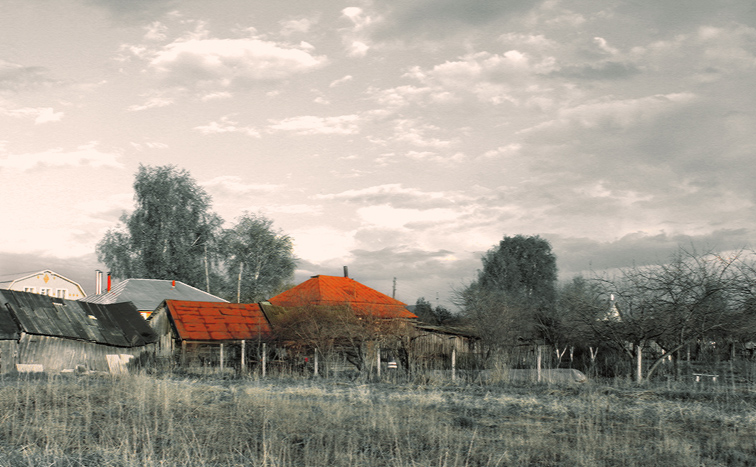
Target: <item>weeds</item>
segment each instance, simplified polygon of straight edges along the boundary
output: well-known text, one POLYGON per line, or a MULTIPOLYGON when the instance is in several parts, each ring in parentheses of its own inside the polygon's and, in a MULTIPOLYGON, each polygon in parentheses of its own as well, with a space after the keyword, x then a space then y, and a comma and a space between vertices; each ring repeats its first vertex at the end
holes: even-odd
POLYGON ((663 385, 639 387, 622 383, 569 386, 454 385, 366 383, 326 380, 286 379, 266 380, 133 375, 124 377, 8 377, 0 380, 0 465, 101 466, 200 466, 231 465, 270 466, 386 466, 615 465, 625 466, 756 465, 756 412, 752 409, 756 394, 751 391, 728 388, 663 385))

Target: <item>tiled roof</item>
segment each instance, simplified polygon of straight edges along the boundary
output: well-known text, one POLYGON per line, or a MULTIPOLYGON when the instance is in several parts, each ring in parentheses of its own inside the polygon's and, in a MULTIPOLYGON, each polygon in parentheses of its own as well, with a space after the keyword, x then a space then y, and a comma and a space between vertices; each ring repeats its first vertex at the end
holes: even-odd
POLYGON ((272 336, 270 325, 258 304, 245 304, 167 300, 166 305, 179 337, 183 340, 196 341, 213 340, 217 341, 230 340, 241 340, 266 339, 272 336))
POLYGON ((0 295, 0 317, 0 339, 18 339, 21 333, 65 338, 121 347, 131 347, 142 346, 156 341, 157 337, 154 332, 140 315, 131 303, 113 304, 109 305, 95 304, 72 300, 66 300, 38 294, 17 291, 1 290, 0 295))
POLYGON ((348 306, 359 316, 368 316, 385 319, 394 318, 416 318, 418 317, 409 311, 404 303, 364 285, 348 277, 318 275, 268 300, 272 305, 282 307, 294 307, 311 305, 348 306))
POLYGON ((93 303, 110 304, 110 303, 133 302, 139 311, 154 311, 164 300, 190 300, 208 302, 228 302, 225 300, 179 281, 166 280, 148 279, 127 279, 113 286, 110 291, 86 297, 82 301, 93 303))

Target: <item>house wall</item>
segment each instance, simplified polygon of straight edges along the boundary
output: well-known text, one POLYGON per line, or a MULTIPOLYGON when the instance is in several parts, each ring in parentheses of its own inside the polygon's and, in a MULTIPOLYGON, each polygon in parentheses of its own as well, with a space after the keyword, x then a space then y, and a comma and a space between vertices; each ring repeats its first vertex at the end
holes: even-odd
POLYGON ((153 344, 136 348, 122 348, 56 337, 33 335, 23 333, 16 346, 17 354, 14 363, 9 370, 10 362, 3 357, 7 354, 12 354, 12 345, 7 344, 8 340, 0 345, 0 359, 2 359, 2 372, 14 371, 16 363, 23 364, 35 364, 42 365, 45 372, 57 372, 82 366, 91 371, 106 372, 111 372, 112 362, 108 363, 108 355, 130 355, 138 358, 142 353, 152 351, 153 344))
POLYGON ((71 300, 76 300, 87 296, 78 284, 54 273, 46 272, 41 272, 40 274, 16 280, 9 286, 9 290, 22 291, 29 291, 35 293, 41 294, 46 291, 45 295, 48 295, 71 300), (61 296, 62 292, 66 295, 61 296), (30 288, 34 290, 26 290, 30 288))

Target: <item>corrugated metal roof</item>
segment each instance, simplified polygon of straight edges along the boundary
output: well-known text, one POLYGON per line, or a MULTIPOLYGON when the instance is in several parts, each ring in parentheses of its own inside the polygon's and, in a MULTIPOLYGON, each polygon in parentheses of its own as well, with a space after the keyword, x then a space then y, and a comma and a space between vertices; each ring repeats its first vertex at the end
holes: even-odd
POLYGON ((262 310, 258 304, 244 304, 209 302, 166 300, 166 307, 177 333, 182 340, 195 341, 253 340, 258 338, 267 339, 272 336, 271 328, 262 310))
POLYGON ((349 306, 355 314, 362 316, 370 316, 384 319, 397 318, 417 318, 417 316, 409 311, 404 303, 364 285, 348 277, 317 275, 300 284, 270 299, 270 303, 275 306, 286 307, 294 307, 310 305, 349 306))
POLYGON ((31 334, 82 340, 95 343, 123 347, 136 347, 157 341, 157 336, 131 303, 124 303, 107 305, 87 303, 73 300, 66 300, 38 294, 5 290, 0 290, 0 339, 18 339, 20 332, 31 334))
POLYGON ((212 302, 228 302, 226 300, 203 291, 179 281, 175 281, 175 288, 172 280, 144 279, 127 279, 113 286, 110 291, 86 297, 81 301, 92 303, 106 304, 128 302, 133 302, 138 311, 153 311, 166 300, 178 300, 212 302))

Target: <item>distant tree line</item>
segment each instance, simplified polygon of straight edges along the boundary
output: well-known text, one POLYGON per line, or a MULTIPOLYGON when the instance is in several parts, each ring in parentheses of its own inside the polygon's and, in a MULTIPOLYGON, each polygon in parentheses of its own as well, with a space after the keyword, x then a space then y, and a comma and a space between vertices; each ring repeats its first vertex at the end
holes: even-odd
POLYGON ((175 279, 232 301, 255 302, 267 298, 283 290, 293 276, 296 264, 291 237, 274 228, 271 220, 259 214, 244 212, 232 228, 223 228, 223 219, 211 210, 211 197, 196 182, 187 171, 171 165, 161 166, 140 166, 133 183, 135 206, 134 210, 121 216, 119 226, 108 231, 97 245, 96 250, 99 261, 106 265, 115 278, 175 279))
POLYGON ((712 345, 731 349, 756 339, 756 265, 753 254, 743 251, 724 257, 715 253, 681 249, 663 264, 631 267, 618 270, 615 274, 586 278, 579 276, 560 286, 557 282, 556 258, 547 240, 536 236, 517 236, 505 238, 482 257, 482 267, 476 279, 456 293, 456 300, 462 311, 462 318, 477 331, 482 343, 491 353, 504 354, 529 346, 544 346, 552 348, 558 364, 564 359, 572 363, 575 352, 590 356, 591 365, 595 365, 599 352, 608 353, 623 360, 639 382, 653 375, 665 359, 672 360, 676 376, 680 373, 678 363, 684 352, 686 358, 712 345))

